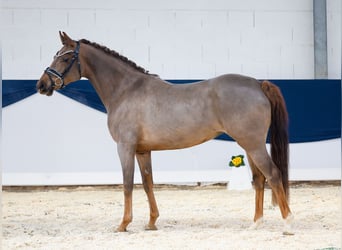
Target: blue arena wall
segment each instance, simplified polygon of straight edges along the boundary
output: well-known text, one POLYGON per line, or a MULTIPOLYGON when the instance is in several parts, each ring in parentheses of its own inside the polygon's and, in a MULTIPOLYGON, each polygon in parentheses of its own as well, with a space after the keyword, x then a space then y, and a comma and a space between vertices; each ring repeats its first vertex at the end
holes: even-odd
MULTIPOLYGON (((286 102, 289 115, 289 127, 290 143, 311 142, 339 138, 341 137, 341 80, 270 80, 280 87, 286 102)), ((107 112, 91 84, 88 80, 80 80, 59 91, 62 94, 90 107, 102 112, 107 112)), ((3 80, 2 107, 5 107, 36 93, 35 85, 37 80, 3 80)), ((175 84, 184 84, 199 81, 197 80, 167 80, 175 84)), ((216 139, 232 140, 228 135, 221 135, 216 139)))

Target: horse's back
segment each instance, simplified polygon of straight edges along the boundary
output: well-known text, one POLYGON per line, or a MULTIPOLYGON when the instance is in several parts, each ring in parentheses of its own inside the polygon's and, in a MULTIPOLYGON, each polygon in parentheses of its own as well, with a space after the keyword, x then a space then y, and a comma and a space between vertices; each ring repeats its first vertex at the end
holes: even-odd
POLYGON ((261 91, 260 81, 254 78, 236 74, 225 74, 227 75, 223 75, 207 80, 207 81, 220 91, 223 91, 224 95, 231 97, 238 96, 236 97, 240 97, 243 95, 247 95, 246 97, 249 95, 257 95, 262 94, 262 96, 264 96, 262 90, 261 91))

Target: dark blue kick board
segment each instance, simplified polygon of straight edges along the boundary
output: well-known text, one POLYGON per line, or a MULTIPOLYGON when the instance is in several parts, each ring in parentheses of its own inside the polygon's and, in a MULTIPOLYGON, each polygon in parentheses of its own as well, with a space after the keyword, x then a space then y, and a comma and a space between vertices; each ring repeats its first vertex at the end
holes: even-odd
MULTIPOLYGON (((310 142, 332 139, 341 137, 341 80, 269 80, 280 87, 286 102, 289 115, 289 134, 291 143, 310 142)), ((60 93, 86 105, 102 112, 107 112, 91 84, 88 80, 80 80, 59 91, 60 93)), ((3 80, 2 99, 2 108, 14 103, 35 93, 36 80, 3 80)), ((169 80, 169 82, 176 84, 184 84, 194 82, 199 80, 169 80)), ((232 140, 228 135, 221 135, 216 139, 232 140)))

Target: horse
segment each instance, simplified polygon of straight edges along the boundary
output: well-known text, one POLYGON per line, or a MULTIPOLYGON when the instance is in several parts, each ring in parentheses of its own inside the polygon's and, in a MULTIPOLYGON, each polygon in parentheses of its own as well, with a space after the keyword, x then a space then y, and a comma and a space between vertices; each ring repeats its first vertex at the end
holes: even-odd
POLYGON ((126 57, 102 45, 85 39, 73 40, 64 32, 58 31, 63 46, 56 54, 51 64, 43 73, 36 86, 38 93, 51 96, 54 92, 84 77, 89 79, 104 105, 108 116, 107 123, 111 136, 116 143, 123 174, 124 211, 122 220, 116 231, 121 232, 127 231, 127 227, 132 220, 132 195, 134 180, 135 156, 139 165, 144 189, 148 198, 150 213, 146 230, 157 230, 156 223, 159 213, 153 190, 153 182, 151 158, 151 151, 178 149, 189 147, 202 143, 225 133, 231 137, 245 150, 253 176, 253 184, 255 191, 255 213, 251 228, 258 228, 263 220, 264 189, 266 180, 272 191, 272 202, 279 207, 284 223, 283 234, 292 234, 291 226, 293 218, 289 205, 288 154, 288 115, 285 102, 280 89, 272 83, 266 80, 262 82, 250 77, 236 74, 227 74, 210 79, 193 83, 179 85, 166 82, 156 75, 150 73, 126 57), (266 140, 269 129, 270 131, 271 156, 267 153, 266 140))

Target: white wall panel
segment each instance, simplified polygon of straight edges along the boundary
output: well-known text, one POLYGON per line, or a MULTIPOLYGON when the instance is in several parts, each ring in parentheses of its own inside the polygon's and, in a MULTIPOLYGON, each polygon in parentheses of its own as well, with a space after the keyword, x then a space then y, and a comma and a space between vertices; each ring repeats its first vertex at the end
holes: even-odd
POLYGON ((13 20, 14 21, 13 24, 17 26, 23 26, 27 27, 34 26, 39 26, 41 22, 41 11, 38 9, 17 9, 12 13, 14 13, 13 20))
POLYGON ((94 10, 82 9, 78 10, 69 10, 68 13, 68 23, 69 27, 73 28, 74 27, 86 27, 89 29, 94 29, 95 27, 95 14, 94 10))
MULTIPOLYGON (((223 68, 231 68, 237 73, 252 73, 263 78, 313 78, 313 63, 307 61, 313 58, 312 0, 297 1, 293 0, 229 1, 218 0, 210 1, 159 1, 155 0, 143 1, 70 1, 62 0, 58 2, 32 0, 20 1, 3 1, 1 13, 4 55, 3 77, 7 79, 37 79, 47 62, 59 47, 58 30, 64 30, 76 39, 84 38, 101 43, 119 52, 127 53, 129 57, 135 60, 151 71, 162 68, 162 72, 155 72, 164 78, 209 78, 222 73, 223 68), (40 50, 39 61, 27 59, 37 57, 37 49, 30 47, 24 51, 21 47, 12 48, 22 41, 23 37, 40 50), (24 73, 16 70, 15 64, 22 66, 28 63, 32 69, 24 73), (156 56, 155 51, 170 50, 169 57, 156 56), (297 54, 295 63, 292 56, 279 55, 279 51, 287 51, 290 55, 297 54), (245 51, 254 50, 261 53, 249 55, 245 51), (177 64, 189 65, 190 69, 185 70, 177 64), (28 56, 17 59, 17 52, 28 56), (258 66, 252 70, 245 71, 254 65, 258 66), (185 53, 193 46, 197 49, 185 53), (213 66, 203 71, 209 63, 213 66), (223 56, 217 57, 221 49, 223 56), (225 59, 229 52, 229 61, 225 59), (192 59, 189 55, 196 55, 192 59), (201 48, 201 52, 196 51, 201 48)), ((329 78, 340 78, 341 30, 341 3, 337 0, 329 0, 328 5, 328 44, 329 78)))
POLYGON ((14 11, 11 9, 0 9, 0 21, 2 25, 8 27, 6 26, 10 26, 12 25, 14 21, 13 22, 14 17, 13 19, 14 13, 13 15, 14 11))
POLYGON ((265 76, 268 75, 268 65, 267 63, 259 62, 247 62, 242 65, 242 74, 247 75, 249 75, 255 78, 261 79, 265 76))
MULTIPOLYGON (((41 11, 41 25, 44 26, 45 26, 45 28, 53 27, 55 29, 56 27, 60 27, 63 28, 67 27, 68 21, 68 11, 65 9, 44 9, 42 10, 41 11)), ((42 31, 45 32, 45 30, 42 31)))
POLYGON ((293 43, 296 44, 309 45, 313 45, 313 17, 311 12, 304 12, 302 13, 298 13, 289 18, 291 19, 293 34, 293 43))
POLYGON ((218 10, 230 8, 236 10, 246 10, 250 9, 274 11, 283 10, 289 11, 306 10, 312 10, 312 0, 300 0, 302 1, 294 0, 261 0, 257 1, 253 0, 243 0, 239 1, 233 0, 213 0, 209 1, 205 0, 197 0, 194 5, 193 1, 176 0, 172 1, 148 0, 143 1, 129 0, 113 0, 115 1, 101 0, 94 1, 76 0, 72 1, 66 0, 61 0, 56 2, 37 0, 15 0, 17 1, 9 0, 2 0, 2 4, 4 8, 12 7, 15 8, 54 8, 58 9, 67 8, 71 9, 90 8, 94 8, 95 3, 98 6, 95 8, 120 9, 149 10, 168 10, 172 9, 177 10, 218 10))
POLYGON ((255 12, 253 11, 229 11, 228 18, 229 28, 236 29, 238 29, 251 28, 255 26, 255 12))

